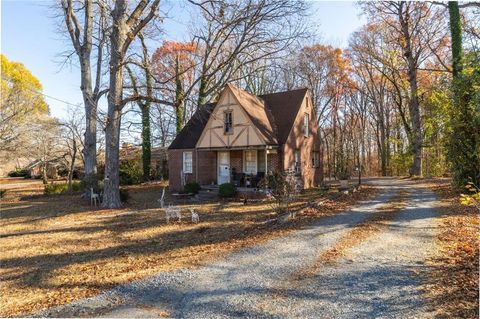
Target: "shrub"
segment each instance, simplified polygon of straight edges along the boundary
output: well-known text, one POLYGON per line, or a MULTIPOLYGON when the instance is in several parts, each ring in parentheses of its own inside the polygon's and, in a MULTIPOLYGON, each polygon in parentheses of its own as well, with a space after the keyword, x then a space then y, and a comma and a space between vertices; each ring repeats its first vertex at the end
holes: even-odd
MULTIPOLYGON (((48 184, 44 186, 44 193, 45 195, 58 194, 62 194, 67 192, 68 190, 68 184, 66 183, 51 183, 53 184, 48 184)), ((84 187, 82 183, 77 181, 73 181, 75 182, 72 182, 72 190, 73 192, 77 192, 81 191, 85 188, 84 187)))
POLYGON ((233 183, 224 183, 219 186, 219 196, 222 197, 226 198, 229 197, 233 197, 236 193, 236 189, 233 183))
POLYGON ((301 190, 302 186, 299 179, 295 177, 295 172, 273 172, 264 178, 261 183, 261 187, 267 187, 269 192, 274 199, 274 207, 278 213, 290 212, 290 203, 297 197, 301 190))
POLYGON ((130 197, 130 195, 127 189, 121 189, 119 190, 121 202, 124 203, 128 202, 128 201, 130 197))
POLYGON ((61 194, 66 192, 67 190, 67 184, 65 183, 51 183, 53 184, 48 184, 44 186, 44 194, 46 195, 57 194, 61 194))
POLYGON ((75 192, 83 191, 84 190, 84 186, 82 182, 81 182, 76 181, 72 182, 72 191, 75 192))
POLYGON ((121 161, 119 169, 120 185, 128 185, 137 184, 141 182, 143 178, 143 172, 141 168, 138 160, 125 160, 121 161))
POLYGON ((0 198, 3 198, 5 195, 7 191, 6 189, 0 189, 0 198))
POLYGON ((22 169, 18 169, 13 171, 12 171, 8 173, 8 176, 11 177, 27 177, 29 174, 28 170, 22 169))
POLYGON ((191 183, 187 183, 184 187, 184 191, 185 193, 189 193, 198 194, 199 190, 201 189, 200 185, 196 182, 189 182, 191 183))

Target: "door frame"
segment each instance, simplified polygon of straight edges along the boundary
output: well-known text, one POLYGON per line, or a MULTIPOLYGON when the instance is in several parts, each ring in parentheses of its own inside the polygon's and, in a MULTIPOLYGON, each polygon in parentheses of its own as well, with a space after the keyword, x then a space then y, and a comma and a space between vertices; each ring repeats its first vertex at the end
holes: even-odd
POLYGON ((220 158, 220 154, 222 153, 227 154, 228 162, 228 169, 229 173, 228 175, 228 179, 227 183, 231 182, 231 178, 230 174, 231 168, 230 151, 217 151, 217 185, 220 185, 220 165, 221 167, 220 158))

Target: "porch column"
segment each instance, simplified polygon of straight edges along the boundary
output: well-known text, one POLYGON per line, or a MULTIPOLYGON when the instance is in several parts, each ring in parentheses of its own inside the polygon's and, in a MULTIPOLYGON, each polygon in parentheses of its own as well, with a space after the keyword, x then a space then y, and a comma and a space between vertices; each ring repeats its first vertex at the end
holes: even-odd
POLYGON ((268 153, 267 146, 265 149, 265 176, 267 176, 268 170, 267 163, 268 165, 268 158, 267 160, 268 153))

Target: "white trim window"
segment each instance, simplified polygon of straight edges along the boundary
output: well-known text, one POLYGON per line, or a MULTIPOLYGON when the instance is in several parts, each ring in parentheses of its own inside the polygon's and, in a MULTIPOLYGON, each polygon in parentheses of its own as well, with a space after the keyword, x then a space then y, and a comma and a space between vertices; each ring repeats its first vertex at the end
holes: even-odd
POLYGON ((312 154, 312 167, 314 168, 318 168, 319 166, 319 152, 315 151, 313 151, 312 154))
POLYGON ((294 165, 295 173, 299 174, 301 171, 301 157, 300 152, 299 150, 295 150, 294 157, 294 165))
POLYGON ((303 122, 304 130, 304 136, 307 137, 309 136, 309 114, 307 113, 305 113, 304 118, 304 124, 303 122))
POLYGON ((245 150, 244 153, 244 173, 249 174, 257 174, 257 150, 245 150))
POLYGON ((193 171, 193 153, 190 151, 186 151, 184 152, 183 153, 183 173, 192 173, 193 171))

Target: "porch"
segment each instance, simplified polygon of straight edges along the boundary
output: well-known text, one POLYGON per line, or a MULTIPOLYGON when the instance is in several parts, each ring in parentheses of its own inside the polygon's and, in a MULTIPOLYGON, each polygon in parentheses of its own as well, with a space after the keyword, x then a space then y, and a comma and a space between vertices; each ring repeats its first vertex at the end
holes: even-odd
POLYGON ((263 147, 243 149, 224 149, 208 150, 196 149, 197 168, 198 166, 196 180, 204 187, 219 185, 226 183, 233 183, 237 188, 245 188, 245 191, 249 191, 258 187, 259 183, 264 177, 266 172, 273 171, 278 169, 278 150, 271 147, 270 148, 263 146, 263 147))

